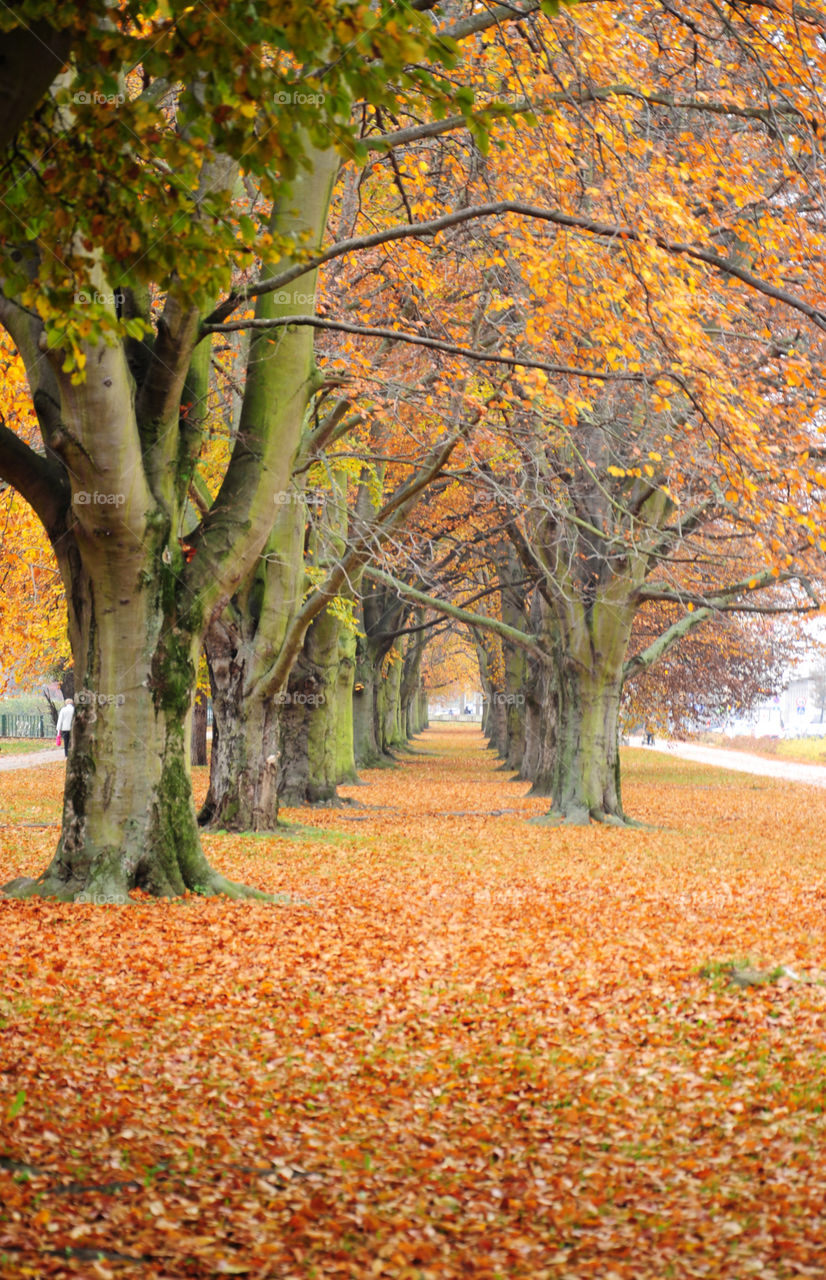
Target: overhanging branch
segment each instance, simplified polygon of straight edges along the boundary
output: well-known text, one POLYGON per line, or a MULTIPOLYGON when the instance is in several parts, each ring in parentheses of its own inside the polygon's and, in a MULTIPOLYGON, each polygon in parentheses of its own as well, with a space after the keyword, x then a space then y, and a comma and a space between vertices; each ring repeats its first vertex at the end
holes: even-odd
POLYGON ((649 668, 665 654, 674 644, 707 619, 719 612, 748 612, 775 613, 816 611, 820 607, 807 580, 802 583, 813 602, 806 606, 770 606, 763 608, 745 605, 737 599, 744 594, 763 590, 781 583, 800 579, 800 575, 788 573, 777 576, 769 569, 720 591, 711 597, 693 597, 664 589, 642 590, 639 594, 643 599, 693 605, 694 601, 701 601, 701 607, 692 609, 668 628, 645 649, 627 662, 624 667, 624 679, 631 679, 649 668))
POLYGON ((253 297, 281 289, 307 272, 343 255, 407 238, 427 239, 443 231, 470 221, 512 214, 581 232, 612 242, 654 245, 664 252, 709 266, 723 275, 737 279, 752 289, 806 316, 820 329, 826 332, 826 312, 791 293, 762 279, 733 260, 696 245, 673 240, 659 233, 642 231, 627 225, 616 224, 517 201, 502 200, 457 210, 426 222, 398 225, 380 232, 347 239, 275 276, 242 289, 222 303, 206 320, 204 332, 221 332, 220 323, 238 307, 253 297))
POLYGON ((496 633, 530 654, 545 665, 550 665, 551 659, 536 642, 534 638, 499 620, 471 612, 444 600, 440 600, 416 589, 387 573, 372 566, 367 566, 364 570, 364 576, 388 586, 397 591, 399 595, 412 601, 421 604, 473 627, 479 627, 496 633))
MULTIPOLYGON (((495 363, 513 367, 537 369, 551 374, 609 381, 643 382, 646 376, 638 372, 602 371, 547 363, 529 358, 494 354, 428 337, 407 332, 379 327, 366 326, 314 316, 286 316, 267 319, 255 318, 205 326, 203 333, 226 333, 247 329, 276 329, 288 326, 306 326, 416 345, 481 362, 495 363)), ((651 379, 666 376, 658 370, 648 375, 651 379)))

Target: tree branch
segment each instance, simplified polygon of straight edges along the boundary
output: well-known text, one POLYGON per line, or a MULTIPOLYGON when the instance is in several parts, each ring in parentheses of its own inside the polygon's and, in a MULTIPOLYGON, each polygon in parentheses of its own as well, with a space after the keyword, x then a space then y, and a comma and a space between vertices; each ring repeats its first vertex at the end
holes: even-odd
POLYGON ((428 595, 406 584, 389 574, 372 566, 366 566, 363 572, 365 577, 393 588, 399 595, 412 601, 424 605, 473 627, 479 627, 497 633, 536 658, 545 665, 550 665, 551 658, 538 646, 534 638, 497 619, 474 613, 445 601, 428 595))
POLYGON ((340 241, 318 255, 271 278, 238 291, 215 309, 205 322, 204 332, 226 332, 219 323, 250 298, 282 288, 308 271, 345 254, 408 238, 427 238, 469 221, 512 214, 583 232, 606 240, 640 244, 652 243, 664 252, 704 264, 725 275, 738 279, 756 291, 806 316, 821 330, 826 331, 826 313, 797 296, 762 279, 732 260, 723 257, 709 249, 669 239, 662 234, 641 232, 634 228, 520 202, 503 200, 457 210, 427 222, 398 225, 380 232, 340 241))
POLYGON ((0 476, 19 493, 35 512, 49 535, 53 538, 60 529, 60 518, 69 501, 69 487, 64 469, 56 463, 37 453, 4 424, 0 424, 0 476))
MULTIPOLYGON (((807 120, 805 112, 791 104, 777 103, 767 107, 744 107, 732 102, 705 102, 695 98, 676 98, 667 94, 646 93, 629 85, 618 84, 601 89, 593 89, 579 93, 564 91, 544 95, 540 98, 522 98, 511 104, 494 101, 475 104, 474 114, 483 117, 509 117, 519 114, 539 115, 545 111, 567 105, 578 107, 619 97, 628 97, 650 105, 667 107, 672 110, 694 111, 774 123, 777 117, 784 115, 807 120)), ((456 115, 362 139, 364 146, 370 151, 388 151, 395 147, 439 136, 467 127, 466 116, 456 115)))
MULTIPOLYGON (((795 609, 774 606, 764 609, 757 609, 736 603, 736 598, 746 592, 759 591, 783 582, 797 579, 799 575, 791 574, 782 574, 776 577, 770 569, 732 585, 709 598, 702 599, 702 607, 686 614, 674 623, 645 649, 627 662, 624 667, 624 679, 630 679, 640 674, 651 666, 679 640, 701 623, 717 612, 799 612, 814 611, 819 605, 801 606, 795 609)), ((680 596, 665 589, 657 591, 644 588, 637 594, 647 600, 660 600, 675 603, 692 603, 690 596, 680 596)), ((812 590, 806 586, 810 596, 812 590)))
MULTIPOLYGON (((525 358, 493 354, 436 339, 386 328, 365 326, 314 316, 289 316, 263 320, 253 318, 223 324, 205 325, 203 333, 225 333, 248 329, 268 329, 296 325, 408 343, 482 362, 503 364, 509 367, 533 368, 557 375, 612 381, 643 382, 646 376, 638 372, 602 371, 552 364, 525 358)), ((652 378, 664 376, 660 371, 654 371, 648 376, 652 378)))

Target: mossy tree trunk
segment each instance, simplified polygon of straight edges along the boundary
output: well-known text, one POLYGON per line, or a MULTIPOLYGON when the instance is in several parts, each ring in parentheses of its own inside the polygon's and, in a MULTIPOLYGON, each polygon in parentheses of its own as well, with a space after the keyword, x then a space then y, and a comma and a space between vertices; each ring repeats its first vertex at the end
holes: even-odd
POLYGON ((279 787, 280 802, 291 807, 336 800, 339 777, 338 698, 339 668, 339 634, 342 623, 332 610, 327 609, 314 620, 305 637, 303 650, 291 674, 281 708, 282 736, 282 754, 279 787))
POLYGON ((361 767, 394 757, 392 747, 400 745, 406 740, 399 723, 399 698, 401 686, 401 663, 391 664, 387 658, 394 646, 394 637, 403 626, 411 607, 394 592, 371 582, 365 582, 362 587, 360 601, 360 622, 363 635, 357 641, 354 705, 355 758, 361 767), (392 665, 399 665, 399 671, 392 672, 392 665))
MULTIPOLYGON (((525 746, 525 721, 527 658, 525 650, 503 637, 501 643, 503 670, 504 731, 501 752, 506 767, 518 772, 521 768, 525 746)), ((502 621, 520 632, 526 630, 526 589, 523 581, 524 575, 513 547, 503 544, 495 547, 492 553, 498 582, 502 621)))
POLYGON ((355 663, 355 675, 353 689, 353 732, 355 764, 360 768, 371 767, 378 763, 381 756, 376 729, 377 722, 376 709, 376 665, 370 642, 361 634, 356 640, 355 663))
MULTIPOLYGON (((282 698, 281 716, 283 732, 279 793, 283 803, 292 806, 335 801, 342 770, 355 777, 355 766, 352 756, 352 665, 347 658, 354 635, 344 598, 330 602, 309 624, 303 638, 303 645, 282 698)), ((315 569, 327 570, 343 556, 348 527, 347 474, 330 472, 330 488, 319 503, 314 525, 308 539, 308 554, 315 569)))
MULTIPOLYGON (((590 520, 584 531, 579 523, 566 530, 559 520, 539 519, 532 544, 534 561, 545 569, 540 609, 541 647, 552 659, 552 670, 540 698, 538 771, 533 784, 544 793, 548 782, 543 746, 553 737, 551 781, 552 816, 575 825, 593 820, 621 824, 626 822, 621 795, 619 745, 619 705, 632 626, 640 605, 642 588, 662 540, 662 527, 673 507, 667 492, 643 480, 631 481, 625 504, 618 512, 608 512, 604 493, 587 472, 577 495, 590 520), (610 532, 609 517, 617 521, 618 531, 610 532)), ((588 456, 596 457, 602 435, 596 433, 588 456)))
MULTIPOLYGON (((213 735, 210 762, 210 784, 199 818, 200 824, 231 831, 272 829, 277 822, 278 810, 277 780, 280 757, 281 730, 279 708, 275 698, 260 696, 256 679, 259 674, 258 656, 255 645, 256 628, 244 625, 249 619, 238 606, 237 597, 220 617, 214 618, 205 639, 213 701, 213 735)), ((285 616, 289 616, 290 598, 288 593, 279 599, 285 616)), ((270 581, 268 607, 275 608, 274 583, 270 581)))
MULTIPOLYGON (((209 790, 199 817, 200 824, 226 830, 271 830, 277 825, 279 805, 278 786, 283 753, 282 713, 289 672, 278 665, 291 627, 299 611, 305 586, 304 543, 306 517, 305 468, 298 478, 291 474, 300 451, 306 446, 306 413, 321 380, 314 364, 312 330, 297 330, 279 338, 277 347, 266 337, 274 359, 286 342, 286 355, 293 360, 293 386, 258 403, 259 412, 276 415, 284 439, 286 472, 271 509, 269 537, 260 560, 227 605, 221 618, 213 620, 205 641, 213 700, 213 739, 209 790)), ((310 151, 311 166, 296 179, 296 209, 285 206, 282 215, 291 230, 302 230, 311 242, 318 243, 323 236, 339 160, 333 150, 310 151)), ((314 296, 317 273, 307 273, 290 288, 278 291, 273 307, 307 312, 306 295, 314 296)))
POLYGON ((556 744, 557 705, 554 688, 554 671, 545 665, 531 662, 525 686, 525 746, 519 778, 532 782, 530 795, 553 796, 556 744))
MULTIPOLYGON (((610 592, 588 610, 570 609, 564 628, 559 626, 561 610, 550 624, 546 639, 556 656, 552 681, 552 713, 555 725, 551 790, 554 812, 570 823, 586 823, 590 820, 624 822, 620 783, 618 718, 624 666, 636 605, 621 602, 618 592, 610 592)), ((534 783, 544 785, 547 778, 537 778, 534 783)))
POLYGON ((201 850, 190 784, 190 709, 199 641, 187 637, 175 610, 174 569, 161 563, 153 575, 152 543, 158 535, 145 528, 137 551, 131 537, 118 537, 109 524, 108 538, 84 548, 89 568, 75 571, 71 585, 75 635, 75 716, 66 774, 61 838, 54 859, 38 881, 16 882, 6 890, 64 899, 103 902, 125 901, 130 890, 137 887, 155 895, 179 895, 185 891, 243 893, 210 868, 201 850))
POLYGON ((354 626, 342 625, 339 629, 338 643, 339 649, 337 676, 334 693, 336 704, 336 780, 338 784, 358 782, 358 775, 355 756, 354 718, 354 694, 356 659, 356 637, 354 626))
POLYGON ((379 688, 379 726, 381 751, 388 756, 394 756, 396 750, 404 746, 406 742, 406 736, 402 728, 401 713, 401 689, 403 670, 403 659, 395 646, 384 659, 381 682, 379 688))
MULTIPOLYGON (((419 718, 421 675, 421 666, 426 640, 426 633, 422 629, 408 637, 404 652, 404 657, 400 688, 400 729, 405 739, 411 739, 420 729, 419 718)), ((424 611, 420 609, 415 611, 414 617, 420 625, 424 620, 424 611)))

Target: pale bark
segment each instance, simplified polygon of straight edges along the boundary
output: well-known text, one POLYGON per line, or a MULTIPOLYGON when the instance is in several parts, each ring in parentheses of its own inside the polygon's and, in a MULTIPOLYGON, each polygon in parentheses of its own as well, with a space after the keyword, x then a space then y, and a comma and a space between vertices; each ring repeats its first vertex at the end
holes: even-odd
MULTIPOLYGON (((179 543, 192 467, 202 439, 197 402, 191 417, 179 411, 210 357, 206 347, 196 353, 199 313, 171 290, 137 389, 126 343, 90 348, 85 381, 74 382, 59 350, 41 359, 33 317, 4 303, 2 318, 30 367, 32 385, 44 388, 38 403, 43 438, 70 478, 73 502, 55 515, 33 490, 58 554, 66 588, 78 707, 67 774, 61 839, 53 863, 37 881, 15 882, 7 892, 62 897, 123 898, 135 886, 162 896, 190 891, 238 895, 253 893, 213 872, 202 853, 194 812, 190 775, 190 714, 200 647, 208 618, 253 568, 273 521, 273 495, 285 489, 313 381, 312 339, 303 333, 285 334, 275 343, 260 335, 251 342, 239 433, 217 497, 190 535, 192 554, 185 557, 179 543)), ((300 174, 272 215, 271 229, 280 234, 301 231, 308 208, 322 235, 335 167, 332 158, 321 170, 300 174)), ((269 296, 258 301, 262 316, 280 314, 287 304, 269 296)), ((106 280, 94 283, 106 293, 106 280)))

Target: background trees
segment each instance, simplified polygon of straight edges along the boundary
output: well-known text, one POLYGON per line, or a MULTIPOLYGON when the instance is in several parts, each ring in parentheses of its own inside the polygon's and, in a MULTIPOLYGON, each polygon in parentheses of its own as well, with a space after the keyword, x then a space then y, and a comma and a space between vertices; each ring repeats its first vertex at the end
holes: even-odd
POLYGON ((170 16, 124 7, 113 24, 83 25, 66 75, 23 126, 8 160, 3 321, 25 365, 41 443, 8 426, 0 435, 0 468, 44 523, 66 586, 77 683, 85 698, 69 773, 63 840, 44 889, 69 896, 87 890, 222 888, 202 859, 188 790, 185 727, 202 640, 211 650, 218 737, 205 819, 244 827, 272 825, 288 774, 293 796, 331 794, 339 777, 402 736, 421 651, 409 616, 437 593, 473 630, 490 685, 525 686, 524 701, 497 705, 494 730, 504 754, 572 820, 623 817, 617 774, 617 713, 634 618, 652 598, 685 612, 633 662, 644 666, 702 618, 760 588, 812 593, 822 514, 819 436, 824 298, 820 262, 823 22, 788 5, 670 7, 654 0, 641 6, 582 5, 568 14, 413 12, 326 7, 320 17, 227 5, 219 16, 172 5, 170 16), (229 382, 227 429, 218 449, 211 429, 210 379, 229 382), (486 512, 438 509, 463 487, 490 502, 486 512), (358 746, 349 753, 347 695, 353 679, 358 746), (457 533, 476 526, 491 543, 483 556, 457 533), (289 702, 319 684, 324 702, 289 702), (445 75, 461 55, 462 91, 445 75), (348 609, 362 620, 362 637, 344 625, 348 609))
POLYGON ((637 731, 646 725, 656 732, 679 733, 695 729, 705 720, 742 715, 781 689, 789 668, 802 654, 807 643, 798 629, 761 615, 718 614, 693 630, 667 652, 662 661, 635 672, 632 653, 642 650, 669 626, 663 617, 652 624, 647 615, 652 607, 673 615, 673 606, 650 606, 639 613, 632 640, 631 675, 626 678, 621 711, 624 731, 637 731))

